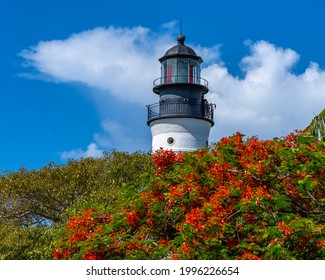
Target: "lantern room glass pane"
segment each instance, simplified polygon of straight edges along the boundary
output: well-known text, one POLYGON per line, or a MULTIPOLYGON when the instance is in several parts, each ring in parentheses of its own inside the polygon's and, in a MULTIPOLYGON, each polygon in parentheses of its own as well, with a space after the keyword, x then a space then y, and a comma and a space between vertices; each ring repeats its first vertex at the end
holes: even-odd
POLYGON ((167 69, 167 61, 163 61, 165 62, 162 62, 161 67, 161 82, 162 84, 166 83, 167 69))
POLYGON ((178 58, 177 61, 177 81, 180 82, 188 82, 188 76, 189 64, 189 59, 185 58, 178 58))
POLYGON ((176 58, 172 58, 167 60, 167 65, 166 78, 166 82, 168 83, 172 82, 176 82, 176 74, 177 64, 177 60, 176 58))
POLYGON ((189 82, 192 83, 200 83, 200 64, 197 60, 191 59, 190 58, 189 69, 189 82))

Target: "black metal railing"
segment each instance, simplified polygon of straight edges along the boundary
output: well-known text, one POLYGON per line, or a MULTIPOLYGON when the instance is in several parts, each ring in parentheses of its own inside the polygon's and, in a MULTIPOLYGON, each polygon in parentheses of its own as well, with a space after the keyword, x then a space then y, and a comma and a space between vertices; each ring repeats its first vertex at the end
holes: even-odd
POLYGON ((178 83, 185 83, 196 84, 201 85, 205 87, 208 87, 208 82, 207 80, 200 77, 196 77, 194 76, 192 77, 188 75, 176 75, 172 76, 167 76, 158 78, 153 81, 153 86, 155 87, 167 84, 178 83))
POLYGON ((186 117, 193 117, 206 119, 213 122, 214 109, 215 105, 211 103, 199 103, 195 102, 195 103, 185 100, 178 101, 161 101, 158 103, 147 105, 148 111, 148 122, 158 118, 167 117, 179 117, 177 116, 186 117))

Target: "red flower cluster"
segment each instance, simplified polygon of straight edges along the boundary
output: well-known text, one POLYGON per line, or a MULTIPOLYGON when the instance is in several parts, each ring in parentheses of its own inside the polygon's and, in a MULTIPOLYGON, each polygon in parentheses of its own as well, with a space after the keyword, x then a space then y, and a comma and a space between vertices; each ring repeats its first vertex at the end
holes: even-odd
POLYGON ((282 221, 278 223, 278 227, 281 232, 285 235, 287 236, 291 234, 291 231, 289 227, 282 221))
POLYGON ((94 252, 92 248, 82 253, 80 249, 80 244, 83 242, 95 239, 98 236, 102 236, 104 232, 103 229, 103 225, 108 224, 113 220, 112 215, 108 214, 100 214, 96 215, 93 208, 87 210, 80 216, 76 216, 69 219, 66 226, 65 231, 63 235, 63 239, 68 241, 68 243, 63 242, 59 247, 54 250, 54 259, 65 259, 69 258, 74 255, 80 254, 82 259, 92 260, 103 259, 104 251, 100 252, 100 249, 98 252, 94 252), (68 244, 68 246, 64 245, 68 244))
POLYGON ((139 226, 140 218, 141 220, 140 211, 136 210, 133 211, 126 211, 127 221, 126 221, 128 226, 133 227, 135 228, 139 226))
POLYGON ((176 153, 171 150, 165 150, 162 148, 159 149, 161 150, 156 151, 152 158, 153 160, 153 162, 157 169, 157 173, 159 174, 160 173, 168 167, 173 165, 176 162, 183 162, 185 159, 184 155, 181 153, 176 153))
POLYGON ((157 173, 160 173, 169 166, 173 165, 176 159, 176 154, 171 150, 163 150, 162 148, 156 152, 153 156, 153 162, 157 169, 157 173))

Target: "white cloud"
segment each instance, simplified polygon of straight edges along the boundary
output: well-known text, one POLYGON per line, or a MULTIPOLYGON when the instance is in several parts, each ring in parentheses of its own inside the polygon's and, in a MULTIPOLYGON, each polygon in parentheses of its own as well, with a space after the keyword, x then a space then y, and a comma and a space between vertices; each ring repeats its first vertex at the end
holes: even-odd
POLYGON ((152 90, 152 81, 160 75, 160 68, 158 59, 174 41, 169 34, 158 35, 152 32, 148 29, 140 26, 132 28, 98 28, 71 35, 68 39, 40 42, 35 46, 21 52, 21 56, 25 59, 25 65, 34 67, 42 74, 46 74, 56 80, 63 82, 79 82, 95 88, 98 88, 116 96, 121 99, 139 103, 143 105, 148 101, 153 100, 154 95, 150 94, 152 90))
MULTIPOLYGON (((216 103, 215 125, 211 133, 211 140, 216 140, 220 137, 230 135, 237 131, 244 133, 249 136, 256 135, 262 138, 270 138, 287 134, 293 130, 305 128, 311 120, 325 105, 325 72, 314 61, 300 74, 295 74, 293 70, 299 59, 299 55, 293 50, 278 47, 266 41, 252 42, 246 41, 250 51, 240 62, 239 66, 243 74, 243 79, 231 74, 223 62, 219 60, 219 45, 209 48, 198 46, 191 46, 205 60, 201 76, 209 81, 210 93, 206 96, 209 101, 216 103)), ((176 44, 175 40, 168 30, 176 25, 174 21, 163 26, 161 34, 155 33, 144 27, 124 28, 98 28, 71 35, 68 39, 40 42, 35 46, 21 53, 25 63, 37 70, 39 74, 61 82, 79 82, 101 90, 108 98, 112 95, 123 102, 140 104, 146 111, 145 104, 157 102, 157 96, 152 93, 152 81, 160 75, 160 66, 158 60, 170 47, 176 44)), ((144 142, 139 131, 120 121, 114 122, 110 121, 102 122, 102 131, 94 135, 94 140, 85 151, 77 150, 61 154, 66 157, 83 155, 98 152, 107 147, 115 147, 119 149, 127 149, 131 144, 135 146, 144 142)), ((143 130, 149 130, 143 121, 143 130)), ((109 119, 120 119, 110 115, 109 119)))
POLYGON ((270 138, 285 135, 295 129, 304 129, 309 123, 315 114, 319 113, 325 105, 325 72, 320 69, 317 63, 310 63, 309 67, 304 70, 302 74, 294 74, 293 69, 300 57, 294 50, 280 48, 265 41, 260 41, 250 45, 250 54, 242 59, 240 65, 244 75, 241 79, 230 74, 225 66, 221 64, 213 64, 203 69, 202 75, 210 81, 210 93, 207 97, 217 104, 215 116, 216 125, 212 132, 212 138, 217 139, 223 136, 239 131, 249 136, 256 135, 262 138, 270 138))
POLYGON ((117 121, 109 120, 104 120, 101 124, 102 128, 102 132, 94 134, 94 139, 99 146, 111 149, 117 147, 121 150, 128 151, 132 150, 133 151, 144 149, 148 141, 142 138, 141 134, 138 133, 136 129, 121 123, 117 121))
POLYGON ((63 160, 74 159, 86 158, 90 157, 97 158, 102 156, 103 150, 99 149, 98 145, 95 143, 90 143, 85 151, 81 149, 76 149, 69 151, 62 152, 60 155, 63 160))
POLYGON ((173 31, 174 30, 178 27, 179 29, 180 23, 176 20, 172 20, 172 21, 164 23, 163 23, 161 27, 163 28, 161 29, 169 30, 173 31))
POLYGON ((65 160, 70 159, 77 159, 91 157, 97 158, 102 156, 104 150, 109 150, 116 149, 124 151, 130 151, 145 150, 148 143, 147 139, 143 139, 141 135, 137 134, 136 130, 123 124, 116 121, 110 120, 104 120, 101 124, 102 130, 94 134, 93 138, 94 141, 88 145, 85 151, 80 148, 69 151, 65 151, 60 154, 61 159, 65 160))

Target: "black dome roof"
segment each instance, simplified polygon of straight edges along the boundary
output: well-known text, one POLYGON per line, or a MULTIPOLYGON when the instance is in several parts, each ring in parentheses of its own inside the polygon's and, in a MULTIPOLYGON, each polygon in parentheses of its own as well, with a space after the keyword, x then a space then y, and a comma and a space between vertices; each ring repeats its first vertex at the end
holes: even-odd
POLYGON ((201 57, 197 56, 194 50, 191 48, 187 46, 186 47, 184 43, 185 39, 185 35, 181 34, 177 37, 178 44, 175 46, 169 49, 162 58, 159 59, 160 63, 168 58, 177 57, 190 57, 200 61, 201 62, 203 61, 201 57))

